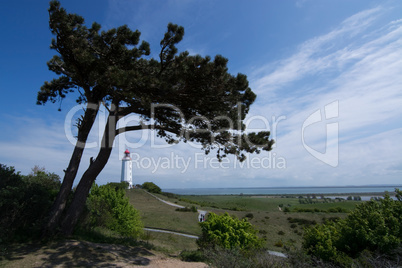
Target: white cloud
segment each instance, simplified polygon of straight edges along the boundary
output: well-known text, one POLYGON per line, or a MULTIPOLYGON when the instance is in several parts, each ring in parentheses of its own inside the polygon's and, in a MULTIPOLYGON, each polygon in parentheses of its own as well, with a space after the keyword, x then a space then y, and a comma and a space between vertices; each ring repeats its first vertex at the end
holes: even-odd
MULTIPOLYGON (((361 12, 345 20, 339 27, 325 35, 314 38, 303 43, 295 54, 276 63, 277 68, 272 70, 272 63, 260 69, 253 75, 252 87, 257 89, 258 97, 256 106, 252 108, 251 115, 272 114, 286 116, 286 120, 282 121, 278 127, 276 152, 286 158, 289 167, 278 175, 284 178, 294 178, 294 183, 311 184, 317 185, 378 183, 379 176, 387 176, 381 178, 383 182, 398 183, 398 177, 388 171, 402 161, 402 157, 398 154, 400 145, 388 146, 400 134, 402 110, 402 75, 402 24, 400 20, 393 21, 384 26, 374 25, 375 19, 383 13, 382 7, 361 12), (339 159, 340 163, 337 168, 331 168, 307 153, 301 142, 302 135, 301 128, 304 121, 315 111, 334 101, 339 101, 339 117, 326 123, 339 123, 340 150, 339 159), (343 38, 342 42, 338 42, 339 37, 343 38)), ((311 147, 325 152, 325 121, 310 128, 304 133, 311 147)))
POLYGON ((334 62, 333 55, 329 52, 334 49, 339 42, 345 38, 354 36, 364 31, 379 14, 382 9, 378 7, 370 10, 363 11, 343 21, 340 26, 324 35, 316 37, 304 42, 298 49, 296 53, 288 58, 279 61, 260 68, 251 76, 254 80, 253 87, 258 94, 273 96, 275 97, 275 90, 276 90, 306 76, 318 73, 333 66, 334 62), (273 71, 271 66, 278 66, 273 71), (266 69, 270 73, 265 73, 266 69))

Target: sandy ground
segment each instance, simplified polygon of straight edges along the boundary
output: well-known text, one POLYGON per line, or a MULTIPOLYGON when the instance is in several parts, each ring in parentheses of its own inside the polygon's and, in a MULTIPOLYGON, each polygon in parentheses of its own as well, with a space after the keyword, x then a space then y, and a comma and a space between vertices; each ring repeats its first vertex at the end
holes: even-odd
POLYGON ((0 261, 0 267, 95 267, 138 267, 183 268, 187 267, 194 268, 200 268, 209 267, 204 263, 188 262, 184 262, 176 258, 168 257, 161 253, 155 252, 139 247, 130 247, 118 245, 114 245, 94 243, 84 241, 69 240, 40 246, 36 245, 21 245, 10 247, 7 251, 7 257, 0 261))

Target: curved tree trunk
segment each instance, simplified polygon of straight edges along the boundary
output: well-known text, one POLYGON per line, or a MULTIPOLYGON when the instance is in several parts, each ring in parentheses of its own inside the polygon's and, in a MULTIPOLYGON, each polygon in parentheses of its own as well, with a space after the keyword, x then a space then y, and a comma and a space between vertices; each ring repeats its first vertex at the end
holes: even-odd
POLYGON ((104 134, 102 140, 101 148, 96 158, 90 165, 83 175, 76 189, 73 200, 68 209, 66 214, 61 223, 61 230, 63 234, 68 236, 72 234, 81 214, 82 213, 90 190, 94 182, 99 174, 103 169, 107 163, 113 148, 113 142, 116 135, 116 127, 117 121, 113 112, 111 112, 108 117, 108 120, 106 125, 104 134))
POLYGON ((99 104, 92 104, 88 103, 86 108, 83 119, 79 128, 78 133, 77 141, 67 169, 66 169, 62 184, 58 194, 50 210, 49 214, 47 221, 44 226, 42 237, 50 236, 54 234, 66 205, 67 201, 69 195, 78 170, 87 139, 90 131, 95 121, 99 108, 99 104))

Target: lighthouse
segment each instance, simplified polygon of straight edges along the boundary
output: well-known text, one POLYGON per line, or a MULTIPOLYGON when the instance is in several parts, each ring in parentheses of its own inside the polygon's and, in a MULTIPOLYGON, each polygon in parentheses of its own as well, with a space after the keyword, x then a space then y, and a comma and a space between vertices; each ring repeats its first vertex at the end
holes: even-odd
POLYGON ((121 178, 121 182, 126 182, 129 184, 129 188, 132 188, 132 160, 130 156, 130 153, 128 149, 126 149, 125 153, 124 151, 124 156, 122 159, 122 165, 121 178))

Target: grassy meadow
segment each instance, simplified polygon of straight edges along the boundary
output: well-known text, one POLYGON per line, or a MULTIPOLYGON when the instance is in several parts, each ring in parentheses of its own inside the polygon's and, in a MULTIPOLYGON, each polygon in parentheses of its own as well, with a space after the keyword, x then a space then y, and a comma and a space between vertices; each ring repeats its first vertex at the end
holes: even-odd
MULTIPOLYGON (((324 199, 312 199, 316 203, 300 204, 298 196, 290 196, 286 197, 276 196, 221 195, 211 196, 172 196, 156 195, 167 201, 189 207, 195 206, 199 209, 220 214, 227 212, 239 218, 248 218, 249 222, 255 226, 260 237, 266 239, 266 247, 271 250, 284 251, 284 247, 300 247, 302 235, 305 227, 336 218, 342 218, 361 201, 344 201, 329 202, 324 199), (299 209, 316 212, 293 212, 299 209), (344 212, 328 212, 341 210, 344 212)), ((152 228, 158 228, 196 235, 200 235, 201 231, 198 222, 198 214, 193 212, 178 212, 176 208, 163 203, 153 197, 141 189, 126 190, 130 203, 140 212, 144 226, 152 228)), ((175 235, 151 232, 147 232, 144 236, 149 242, 161 249, 170 252, 179 252, 185 249, 197 249, 195 239, 182 237, 175 235)))

